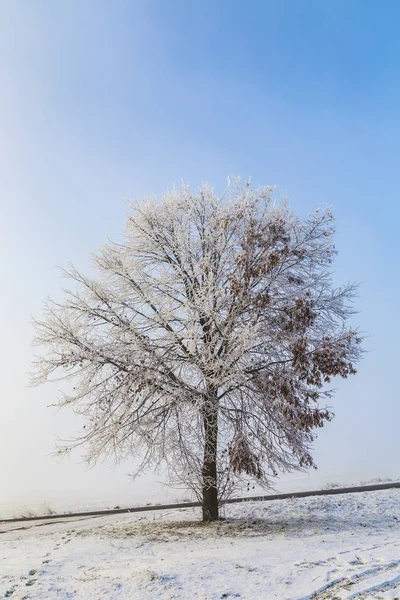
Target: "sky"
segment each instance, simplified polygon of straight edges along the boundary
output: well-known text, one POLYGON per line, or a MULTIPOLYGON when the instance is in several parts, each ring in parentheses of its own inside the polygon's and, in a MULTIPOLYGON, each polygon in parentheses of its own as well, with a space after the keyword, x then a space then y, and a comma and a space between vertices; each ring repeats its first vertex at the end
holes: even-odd
POLYGON ((119 241, 128 209, 127 199, 140 199, 145 194, 159 194, 183 180, 195 186, 205 180, 221 190, 230 174, 252 179, 253 184, 277 185, 277 197, 285 196, 303 217, 320 205, 332 205, 337 221, 335 283, 360 282, 355 323, 366 335, 366 354, 355 377, 340 383, 332 406, 337 418, 321 431, 314 450, 319 471, 289 479, 293 486, 314 487, 324 481, 358 481, 380 476, 398 478, 400 404, 396 378, 400 332, 398 313, 400 239, 399 235, 398 166, 400 151, 400 6, 397 0, 262 0, 142 1, 68 0, 0 0, 0 275, 2 283, 0 298, 0 373, 0 506, 18 508, 40 502, 87 503, 125 502, 174 496, 162 484, 162 476, 150 475, 132 483, 128 476, 134 466, 130 461, 116 468, 108 461, 88 471, 77 454, 60 462, 52 456, 57 438, 67 438, 77 430, 76 416, 48 407, 57 397, 57 386, 28 387, 28 375, 33 357, 31 316, 40 316, 45 296, 59 298, 63 282, 57 267, 71 261, 82 270, 88 269, 91 254, 109 237, 119 241))

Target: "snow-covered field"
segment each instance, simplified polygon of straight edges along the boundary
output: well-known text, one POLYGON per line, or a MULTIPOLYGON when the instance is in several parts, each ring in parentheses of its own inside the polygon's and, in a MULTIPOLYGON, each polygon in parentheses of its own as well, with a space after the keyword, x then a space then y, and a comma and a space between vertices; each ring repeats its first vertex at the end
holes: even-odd
POLYGON ((199 523, 199 509, 186 509, 60 521, 56 523, 32 522, 0 525, 0 598, 35 600, 151 600, 155 599, 210 600, 239 598, 243 600, 280 599, 360 599, 400 598, 400 489, 383 491, 265 502, 251 502, 229 505, 225 512, 226 521, 208 526, 199 523))

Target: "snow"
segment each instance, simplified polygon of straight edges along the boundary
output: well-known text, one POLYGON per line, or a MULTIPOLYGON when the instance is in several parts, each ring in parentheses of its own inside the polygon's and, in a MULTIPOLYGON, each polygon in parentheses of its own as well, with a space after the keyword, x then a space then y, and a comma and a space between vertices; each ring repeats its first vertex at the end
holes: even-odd
POLYGON ((264 502, 247 502, 226 506, 225 521, 206 526, 199 522, 200 509, 185 509, 80 519, 61 518, 57 523, 39 522, 0 524, 0 598, 9 597, 16 600, 173 600, 210 600, 239 598, 243 600, 273 599, 288 600, 367 599, 400 598, 400 489, 382 491, 264 502))

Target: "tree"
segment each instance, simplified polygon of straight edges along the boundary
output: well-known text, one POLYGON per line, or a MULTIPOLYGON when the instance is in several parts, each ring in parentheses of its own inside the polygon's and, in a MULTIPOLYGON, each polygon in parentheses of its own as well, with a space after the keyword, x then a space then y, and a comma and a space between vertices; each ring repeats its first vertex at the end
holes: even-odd
POLYGON ((202 500, 203 520, 217 520, 220 501, 241 478, 254 478, 265 487, 276 473, 315 466, 310 451, 316 430, 333 416, 327 407, 319 405, 331 397, 333 391, 326 388, 332 377, 353 375, 360 352, 360 335, 345 324, 353 313, 352 302, 356 287, 352 284, 336 289, 332 286, 331 267, 336 252, 333 245, 334 222, 330 209, 318 210, 304 221, 291 211, 286 202, 276 203, 272 187, 254 188, 237 180, 219 198, 207 184, 193 195, 186 185, 165 194, 161 201, 151 198, 131 206, 123 244, 108 243, 92 258, 97 277, 87 277, 71 266, 63 274, 75 283, 62 303, 47 300, 43 319, 36 322, 36 343, 49 349, 36 363, 35 384, 60 375, 75 382, 73 389, 59 399, 60 406, 70 406, 85 419, 81 434, 60 452, 84 443, 89 461, 95 461, 101 454, 113 453, 118 460, 133 454, 142 457, 141 469, 166 465, 170 482, 178 480, 190 487, 202 500))

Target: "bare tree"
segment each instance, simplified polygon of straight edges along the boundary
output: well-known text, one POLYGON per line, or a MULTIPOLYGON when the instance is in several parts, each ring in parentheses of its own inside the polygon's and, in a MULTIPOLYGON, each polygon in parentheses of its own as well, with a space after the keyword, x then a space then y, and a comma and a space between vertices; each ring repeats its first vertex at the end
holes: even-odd
POLYGON ((354 366, 361 353, 359 334, 345 325, 351 314, 355 285, 333 289, 330 268, 336 252, 332 242, 334 227, 330 210, 317 211, 305 220, 293 213, 285 202, 276 203, 272 187, 254 188, 237 180, 219 198, 207 184, 193 195, 185 185, 165 194, 161 201, 151 198, 131 206, 123 244, 109 243, 92 258, 97 277, 87 277, 71 266, 63 273, 75 283, 61 304, 47 300, 43 320, 36 321, 36 344, 47 346, 48 352, 36 362, 35 384, 60 376, 73 380, 75 387, 59 399, 59 406, 70 406, 85 419, 81 434, 60 452, 85 443, 88 460, 93 462, 103 453, 113 453, 118 460, 133 454, 142 458, 141 469, 167 464, 170 481, 182 481, 202 499, 203 520, 216 520, 221 499, 242 476, 254 478, 265 487, 276 473, 315 466, 309 450, 317 429, 333 416, 327 408, 319 405, 333 394, 326 386, 334 376, 345 377, 356 372, 354 366))

